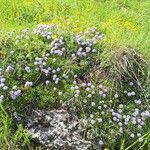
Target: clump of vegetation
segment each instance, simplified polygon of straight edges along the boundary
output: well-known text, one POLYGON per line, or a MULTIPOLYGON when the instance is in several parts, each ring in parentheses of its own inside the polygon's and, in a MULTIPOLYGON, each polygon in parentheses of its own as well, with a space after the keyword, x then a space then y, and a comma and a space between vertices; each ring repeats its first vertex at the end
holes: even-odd
MULTIPOLYGON (((11 116, 13 116, 15 125, 22 124, 26 116, 27 112, 35 108, 48 109, 46 110, 63 107, 79 116, 80 120, 84 125, 85 131, 85 137, 92 141, 93 145, 93 149, 111 148, 114 149, 124 148, 128 149, 135 145, 140 148, 147 148, 150 134, 148 130, 150 113, 149 99, 147 95, 149 69, 147 64, 139 55, 132 51, 122 52, 111 59, 103 65, 104 50, 105 48, 103 42, 106 36, 94 28, 91 28, 78 34, 60 29, 58 25, 52 24, 51 25, 41 24, 32 29, 25 29, 20 31, 20 33, 14 32, 9 33, 5 36, 7 41, 3 47, 4 55, 1 55, 0 72, 0 101, 7 111, 6 120, 8 115, 7 131, 10 131, 11 116)), ((28 139, 26 134, 17 135, 20 130, 24 132, 23 127, 19 125, 18 130, 12 128, 12 132, 16 132, 17 141, 21 142, 22 138, 28 139)), ((2 131, 5 126, 1 122, 2 131)))

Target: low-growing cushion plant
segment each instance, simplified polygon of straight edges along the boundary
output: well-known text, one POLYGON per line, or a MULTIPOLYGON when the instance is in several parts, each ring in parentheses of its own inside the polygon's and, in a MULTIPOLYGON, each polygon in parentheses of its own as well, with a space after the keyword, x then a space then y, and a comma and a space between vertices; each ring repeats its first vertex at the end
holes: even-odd
MULTIPOLYGON (((65 107, 78 115, 85 128, 85 137, 92 141, 92 149, 101 149, 105 148, 114 149, 125 149, 148 148, 150 135, 148 126, 150 125, 149 99, 147 95, 148 80, 149 74, 149 65, 137 54, 131 50, 121 52, 114 55, 103 66, 103 62, 107 55, 105 56, 103 40, 105 36, 94 28, 91 28, 78 34, 61 30, 58 25, 53 24, 49 25, 44 24, 36 26, 34 29, 25 29, 18 32, 10 32, 5 35, 5 42, 2 41, 2 44, 0 54, 1 59, 0 66, 0 101, 7 112, 4 119, 2 118, 0 123, 2 130, 5 129, 4 120, 8 118, 6 133, 11 135, 15 131, 15 141, 17 138, 17 144, 21 143, 21 147, 23 146, 22 142, 22 138, 28 139, 28 137, 24 131, 21 124, 22 121, 26 116, 29 107, 32 109, 37 108, 49 110, 56 108, 65 107), (11 125, 11 116, 13 121, 12 128, 11 125), (16 125, 18 129, 16 131, 15 127, 16 125), (21 135, 18 134, 22 131, 21 135)), ((3 113, 5 112, 1 106, 3 113)))

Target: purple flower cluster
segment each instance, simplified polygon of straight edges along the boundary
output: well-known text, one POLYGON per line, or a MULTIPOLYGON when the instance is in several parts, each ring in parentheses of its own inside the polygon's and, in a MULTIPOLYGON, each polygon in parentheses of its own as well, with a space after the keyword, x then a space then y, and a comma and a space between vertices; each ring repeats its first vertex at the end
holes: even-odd
MULTIPOLYGON (((45 81, 45 84, 48 85, 50 81, 51 78, 53 82, 54 81, 55 84, 58 84, 60 80, 60 78, 62 78, 66 79, 67 77, 67 75, 63 73, 61 68, 58 64, 57 61, 57 57, 56 55, 60 56, 62 56, 65 51, 66 50, 64 46, 65 42, 64 43, 64 38, 61 36, 60 38, 52 40, 50 44, 50 51, 46 52, 42 57, 36 57, 34 63, 35 67, 36 65, 36 70, 41 72, 47 77, 49 77, 49 79, 45 81), (53 54, 57 54, 55 55, 53 54), (49 63, 50 62, 52 63, 49 63)), ((39 26, 43 29, 39 30, 39 33, 43 31, 40 30, 48 31, 46 30, 53 28, 50 26, 39 26)))
POLYGON ((100 39, 102 39, 104 35, 99 33, 99 31, 98 33, 94 27, 94 29, 92 28, 90 29, 83 34, 81 35, 76 36, 75 38, 75 42, 76 42, 78 47, 75 53, 72 54, 73 59, 74 58, 79 57, 86 57, 87 55, 91 53, 95 53, 97 51, 94 47, 93 49, 94 45, 98 43, 100 39))
MULTIPOLYGON (((141 140, 142 142, 142 129, 145 124, 146 120, 150 119, 150 112, 148 108, 149 107, 143 106, 145 105, 140 106, 132 101, 133 106, 131 107, 128 106, 128 102, 125 102, 121 98, 117 93, 115 94, 113 99, 109 100, 109 92, 102 84, 96 85, 93 84, 89 82, 90 83, 79 83, 75 80, 74 80, 72 85, 70 88, 74 95, 73 100, 71 103, 75 101, 79 101, 81 105, 81 109, 84 113, 86 124, 91 124, 93 127, 93 131, 94 129, 98 130, 97 127, 100 129, 103 127, 106 128, 107 124, 109 129, 109 130, 113 130, 114 133, 112 138, 117 137, 119 133, 119 135, 126 134, 130 136, 132 138, 138 138, 140 142, 141 140)), ((98 136, 102 138, 101 139, 100 141, 104 138, 102 134, 98 136)), ((138 94, 132 94, 132 98, 136 97, 134 96, 138 94)), ((126 99, 126 101, 129 101, 129 99, 126 99)), ((106 135, 110 133, 105 133, 106 135)), ((126 98, 126 94, 125 92, 125 96, 126 98)), ((135 101, 139 101, 141 100, 137 100, 135 101)), ((103 141, 104 142, 100 142, 101 143, 105 142, 103 141)), ((112 95, 111 98, 113 97, 112 95)))
POLYGON ((14 89, 9 92, 10 96, 13 100, 16 100, 17 97, 21 95, 21 90, 15 89, 14 89))
MULTIPOLYGON (((55 65, 55 67, 53 66, 48 65, 47 60, 48 62, 48 57, 50 57, 50 54, 48 53, 47 52, 43 58, 35 58, 35 60, 34 64, 37 68, 35 69, 41 71, 45 76, 49 76, 49 74, 52 78, 52 80, 56 83, 54 84, 58 84, 60 79, 59 77, 59 73, 61 70, 61 68, 60 67, 56 67, 56 64, 55 64, 56 60, 56 58, 54 58, 52 59, 52 63, 54 63, 55 65)), ((49 84, 49 80, 47 80, 45 81, 46 85, 49 84)), ((62 74, 61 76, 63 76, 62 74)))
POLYGON ((53 54, 55 54, 59 56, 62 56, 65 50, 66 50, 64 46, 64 40, 63 42, 64 38, 62 37, 61 37, 58 39, 53 40, 50 47, 51 47, 50 53, 53 54))
POLYGON ((52 32, 53 30, 57 30, 58 27, 56 25, 52 24, 50 25, 38 25, 35 29, 34 27, 34 32, 33 30, 34 34, 35 34, 42 37, 49 39, 52 39, 52 32))
MULTIPOLYGON (((21 90, 17 89, 17 86, 13 86, 13 90, 9 91, 8 92, 9 88, 6 84, 6 82, 5 84, 6 80, 2 74, 2 70, 4 74, 6 72, 7 74, 7 69, 9 68, 13 68, 11 67, 7 66, 9 67, 5 67, 7 68, 4 72, 2 68, 0 72, 1 73, 0 80, 0 87, 6 96, 7 92, 14 101, 17 97, 21 95, 21 90)), ((0 95, 0 100, 2 103, 3 98, 4 100, 4 95, 0 95)))

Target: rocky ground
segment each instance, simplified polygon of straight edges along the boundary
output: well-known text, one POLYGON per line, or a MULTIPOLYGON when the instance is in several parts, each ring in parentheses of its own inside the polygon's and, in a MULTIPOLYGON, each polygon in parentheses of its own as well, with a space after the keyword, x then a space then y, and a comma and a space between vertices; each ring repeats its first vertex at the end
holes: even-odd
POLYGON ((51 148, 59 150, 63 149, 72 150, 88 150, 91 146, 91 142, 84 139, 81 133, 85 132, 84 131, 80 122, 80 121, 76 115, 71 114, 65 110, 63 109, 60 110, 44 111, 37 109, 36 111, 35 109, 30 117, 28 117, 26 127, 30 136, 31 136, 32 140, 38 144, 39 144, 49 149, 51 149, 51 148))

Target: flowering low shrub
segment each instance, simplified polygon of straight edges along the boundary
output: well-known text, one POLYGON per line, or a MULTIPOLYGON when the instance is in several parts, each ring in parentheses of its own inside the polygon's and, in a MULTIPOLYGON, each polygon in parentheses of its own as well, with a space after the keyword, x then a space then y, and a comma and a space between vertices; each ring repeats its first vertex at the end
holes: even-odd
MULTIPOLYGON (((149 100, 143 96, 143 91, 139 88, 139 85, 129 70, 125 70, 127 81, 122 77, 119 81, 122 84, 120 90, 114 83, 115 76, 111 77, 100 71, 104 69, 101 66, 101 55, 103 52, 103 38, 106 37, 94 28, 91 28, 84 32, 77 35, 60 30, 58 26, 51 24, 53 25, 39 25, 32 30, 24 29, 18 34, 14 32, 6 34, 7 41, 2 52, 5 55, 1 55, 0 70, 0 101, 6 108, 11 107, 7 110, 10 114, 16 112, 25 116, 27 105, 49 109, 64 106, 78 115, 86 128, 85 136, 91 140, 93 144, 93 149, 98 149, 104 147, 112 147, 118 149, 122 140, 127 144, 127 146, 137 139, 142 143, 144 139, 148 139, 149 134, 147 134, 150 114, 149 109, 149 100)), ((113 69, 113 65, 109 67, 113 69)))

